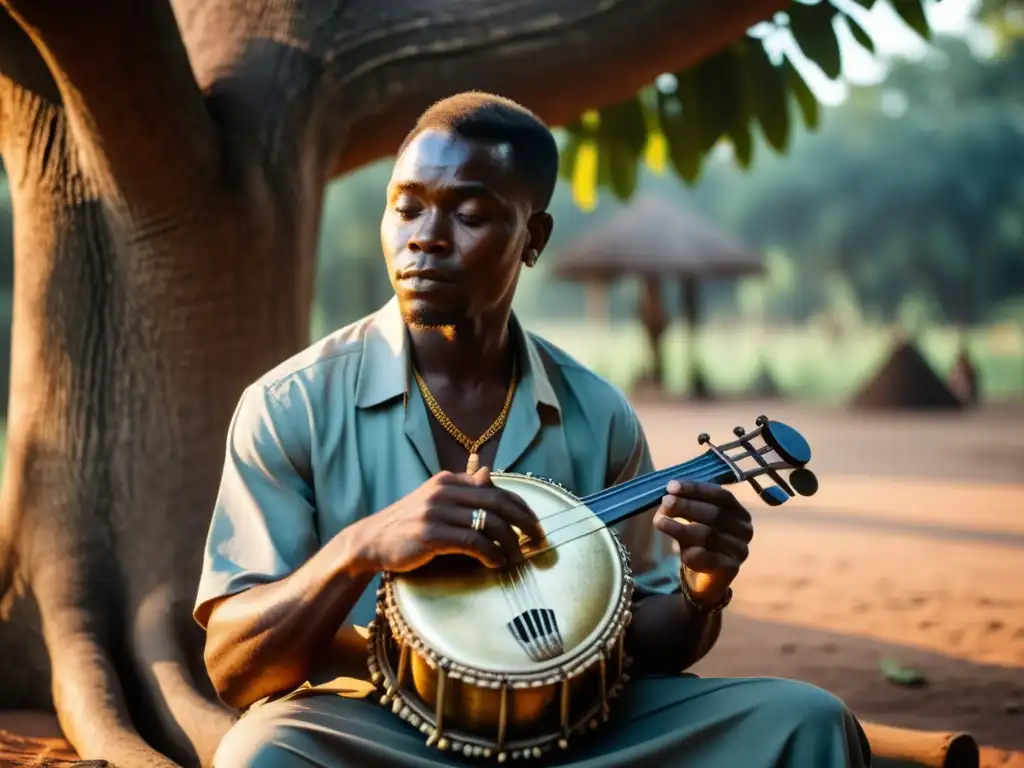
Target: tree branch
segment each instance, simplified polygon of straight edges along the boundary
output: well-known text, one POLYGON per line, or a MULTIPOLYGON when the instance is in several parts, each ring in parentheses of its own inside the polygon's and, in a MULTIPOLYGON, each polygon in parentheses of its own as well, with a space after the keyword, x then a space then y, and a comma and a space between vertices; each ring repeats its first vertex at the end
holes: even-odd
POLYGON ((621 101, 662 74, 691 65, 743 35, 750 27, 788 5, 787 0, 498 0, 470 3, 463 0, 369 0, 341 5, 338 15, 320 25, 337 35, 324 42, 323 109, 319 115, 321 135, 334 137, 331 171, 337 175, 393 152, 420 113, 433 101, 459 91, 474 89, 496 92, 525 104, 553 126, 567 122, 589 108, 599 108, 621 101))
POLYGON ((47 64, 61 95, 83 170, 129 212, 144 219, 152 215, 166 216, 216 178, 218 146, 216 131, 195 80, 169 4, 156 0, 104 0, 100 2, 68 3, 57 0, 0 0, 1 4, 24 29, 47 64))

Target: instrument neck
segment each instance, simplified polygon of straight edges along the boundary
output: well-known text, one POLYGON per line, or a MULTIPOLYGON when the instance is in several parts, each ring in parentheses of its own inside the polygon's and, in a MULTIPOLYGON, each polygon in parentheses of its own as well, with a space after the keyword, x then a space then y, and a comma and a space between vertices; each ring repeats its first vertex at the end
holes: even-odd
POLYGON ((737 478, 731 467, 711 449, 701 456, 665 469, 649 473, 585 497, 581 501, 599 517, 606 526, 612 526, 659 505, 667 484, 671 480, 705 483, 715 483, 723 485, 737 482, 737 478))

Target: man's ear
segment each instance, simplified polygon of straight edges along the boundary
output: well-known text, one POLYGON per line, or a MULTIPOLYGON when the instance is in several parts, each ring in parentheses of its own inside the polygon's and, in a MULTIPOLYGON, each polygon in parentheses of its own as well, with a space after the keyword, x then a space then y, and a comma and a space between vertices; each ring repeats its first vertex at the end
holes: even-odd
POLYGON ((553 217, 546 212, 533 213, 527 225, 529 239, 524 250, 523 260, 528 267, 533 267, 549 241, 553 228, 553 217))

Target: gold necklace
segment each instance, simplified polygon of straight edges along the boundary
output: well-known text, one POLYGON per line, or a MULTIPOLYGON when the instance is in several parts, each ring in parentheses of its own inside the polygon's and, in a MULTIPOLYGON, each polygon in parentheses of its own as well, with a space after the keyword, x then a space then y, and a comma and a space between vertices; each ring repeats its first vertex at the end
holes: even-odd
POLYGON ((497 418, 485 432, 475 441, 459 430, 445 413, 431 393, 418 371, 413 371, 419 388, 429 411, 450 436, 466 449, 469 453, 466 470, 467 474, 474 474, 479 468, 479 461, 478 450, 503 427, 508 417, 516 388, 516 365, 513 359, 512 374, 504 405, 497 418))

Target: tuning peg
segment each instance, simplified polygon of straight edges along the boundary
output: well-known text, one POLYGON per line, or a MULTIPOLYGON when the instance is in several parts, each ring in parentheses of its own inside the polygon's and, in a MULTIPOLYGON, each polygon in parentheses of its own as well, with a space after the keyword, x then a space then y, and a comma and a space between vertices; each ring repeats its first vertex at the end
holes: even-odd
POLYGON ((761 434, 765 442, 781 459, 794 468, 803 466, 810 462, 811 456, 810 447, 805 438, 796 430, 782 422, 774 421, 768 422, 764 416, 758 418, 758 423, 763 426, 761 434))
POLYGON ((789 475, 788 479, 790 484, 795 491, 802 496, 812 496, 817 492, 819 485, 817 477, 811 470, 802 467, 795 470, 789 475))
POLYGON ((746 429, 742 426, 734 427, 733 432, 737 437, 743 437, 746 433, 746 429))
POLYGON ((710 436, 707 432, 699 434, 697 440, 698 444, 703 445, 710 443, 710 436))
POLYGON ((775 507, 781 505, 787 501, 789 497, 782 489, 777 486, 770 486, 762 489, 759 494, 761 498, 767 505, 775 507))
POLYGON ((761 427, 768 423, 770 421, 766 415, 761 415, 756 418, 755 422, 756 426, 761 427))

